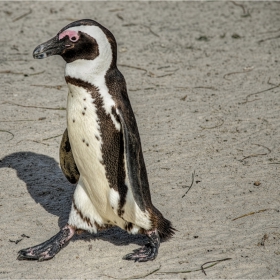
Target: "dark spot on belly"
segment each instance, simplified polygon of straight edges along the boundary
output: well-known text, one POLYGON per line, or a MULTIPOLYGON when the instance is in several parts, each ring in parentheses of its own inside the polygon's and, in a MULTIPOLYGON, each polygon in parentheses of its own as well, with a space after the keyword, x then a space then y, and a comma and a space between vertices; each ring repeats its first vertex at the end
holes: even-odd
POLYGON ((99 141, 100 140, 98 136, 95 135, 96 139, 99 141))
POLYGON ((89 146, 89 143, 86 143, 87 146, 89 146))
POLYGON ((75 119, 73 119, 73 124, 75 121, 75 119))
POLYGON ((82 112, 83 115, 85 115, 85 112, 82 112))
POLYGON ((118 216, 121 217, 124 215, 124 210, 120 208, 118 210, 118 216))
POLYGON ((84 111, 85 110, 88 108, 84 107, 84 111))
POLYGON ((126 231, 130 231, 133 227, 133 224, 130 222, 129 222, 125 224, 125 229, 126 231))
POLYGON ((86 98, 82 99, 85 101, 86 101, 86 98))
POLYGON ((85 139, 82 139, 83 142, 85 142, 85 139))

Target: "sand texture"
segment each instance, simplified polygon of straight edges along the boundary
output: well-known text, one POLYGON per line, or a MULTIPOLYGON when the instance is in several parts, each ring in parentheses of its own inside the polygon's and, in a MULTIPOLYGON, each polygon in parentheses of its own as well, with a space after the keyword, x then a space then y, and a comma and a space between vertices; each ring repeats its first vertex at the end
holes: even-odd
POLYGON ((280 115, 279 111, 280 75, 279 69, 280 57, 280 2, 90 2, 1 2, 0 4, 0 49, 0 97, 0 179, 0 278, 41 278, 120 279, 143 278, 147 279, 220 278, 280 279, 279 171, 280 163, 280 115), (90 18, 98 21, 112 31, 118 41, 118 65, 126 80, 131 102, 139 127, 150 183, 153 202, 178 230, 174 238, 161 244, 159 255, 155 261, 146 263, 135 263, 122 260, 123 256, 147 241, 141 236, 132 236, 116 228, 95 235, 83 234, 78 236, 52 260, 44 262, 16 261, 18 250, 41 243, 55 234, 67 221, 75 186, 68 182, 59 167, 59 145, 66 123, 66 106, 67 88, 64 78, 64 60, 57 56, 42 60, 34 60, 31 55, 35 47, 53 36, 68 23, 83 18, 90 18), (195 171, 192 187, 184 197, 192 181, 195 171), (204 265, 206 276, 201 269, 202 264, 212 262, 204 265))

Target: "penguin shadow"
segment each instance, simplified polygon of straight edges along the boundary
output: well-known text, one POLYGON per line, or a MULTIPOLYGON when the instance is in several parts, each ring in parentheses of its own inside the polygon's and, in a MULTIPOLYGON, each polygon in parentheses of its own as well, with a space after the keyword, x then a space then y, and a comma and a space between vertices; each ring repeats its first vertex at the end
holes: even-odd
MULTIPOLYGON (((75 185, 70 184, 67 180, 59 167, 58 163, 52 158, 48 156, 31 152, 18 152, 6 156, 0 160, 0 168, 8 167, 16 170, 19 179, 25 182, 27 189, 29 193, 36 203, 40 204, 50 214, 58 216, 58 225, 61 229, 67 222, 71 208, 72 197, 75 190, 75 185)), ((101 231, 96 234, 83 233, 74 237, 71 241, 84 240, 84 241, 99 240, 108 241, 113 244, 119 246, 127 245, 133 243, 141 246, 146 243, 146 237, 142 235, 131 235, 122 229, 115 227, 113 227, 106 230, 101 231)))

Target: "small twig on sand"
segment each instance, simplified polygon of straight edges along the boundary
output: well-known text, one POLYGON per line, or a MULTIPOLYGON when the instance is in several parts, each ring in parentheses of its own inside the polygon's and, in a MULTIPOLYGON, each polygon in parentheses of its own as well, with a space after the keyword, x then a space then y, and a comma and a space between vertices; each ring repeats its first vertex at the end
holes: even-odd
POLYGON ((217 91, 217 89, 213 87, 209 87, 200 86, 192 88, 195 89, 202 89, 200 88, 204 89, 208 89, 212 90, 217 91))
MULTIPOLYGON (((160 78, 168 76, 172 76, 175 72, 171 73, 170 73, 158 76, 155 76, 156 78, 160 78)), ((152 75, 151 76, 151 77, 155 75, 154 74, 152 75)))
POLYGON ((32 9, 30 9, 29 12, 26 13, 14 19, 13 22, 17 21, 32 13, 32 9))
POLYGON ((154 36, 159 37, 161 37, 153 31, 150 26, 145 25, 141 25, 144 27, 148 29, 154 36))
POLYGON ((28 139, 26 140, 30 141, 41 144, 48 146, 50 145, 46 143, 41 142, 43 141, 32 140, 28 139))
POLYGON ((64 107, 53 108, 49 107, 33 106, 29 105, 23 105, 8 101, 6 101, 1 104, 5 104, 5 103, 17 106, 31 108, 47 109, 50 110, 66 110, 66 108, 64 107))
POLYGON ((185 101, 188 95, 186 95, 181 98, 180 99, 180 100, 185 101))
POLYGON ((23 240, 23 238, 30 238, 30 237, 24 234, 22 234, 21 237, 24 237, 20 239, 14 241, 14 240, 9 239, 9 241, 14 243, 17 244, 21 241, 23 240))
POLYGON ((185 194, 182 196, 182 198, 185 197, 193 185, 194 181, 195 174, 195 170, 192 174, 192 182, 185 194))
POLYGON ((201 269, 204 274, 207 275, 205 271, 205 268, 203 266, 210 263, 214 263, 212 264, 214 265, 208 266, 208 268, 217 264, 220 262, 227 261, 227 260, 231 260, 231 258, 226 258, 224 259, 212 261, 207 262, 202 265, 201 264, 201 269))
POLYGON ((50 145, 46 143, 44 143, 40 141, 29 139, 24 139, 19 141, 18 140, 17 145, 22 142, 26 141, 30 141, 41 144, 48 146, 50 145))
POLYGON ((168 76, 172 76, 172 75, 176 73, 174 72, 176 72, 180 69, 176 69, 171 71, 173 71, 173 72, 161 75, 157 75, 151 72, 149 72, 148 76, 154 78, 160 78, 168 76))
POLYGON ((17 144, 21 142, 22 141, 30 141, 41 144, 49 146, 50 145, 42 142, 45 141, 59 137, 63 135, 64 134, 60 134, 58 135, 42 139, 41 141, 31 139, 27 139, 19 141, 17 144))
POLYGON ((253 212, 248 213, 233 219, 231 220, 234 221, 241 218, 252 215, 259 213, 264 212, 268 210, 271 210, 269 209, 264 209, 260 210, 253 212))
POLYGON ((224 124, 224 120, 222 119, 221 118, 221 123, 218 124, 218 125, 211 127, 206 127, 200 126, 200 128, 205 129, 213 129, 219 127, 220 127, 224 124))
POLYGON ((134 89, 130 89, 127 91, 136 91, 143 90, 141 88, 138 88, 134 89))
POLYGON ((174 274, 185 273, 189 273, 198 271, 202 271, 205 275, 205 270, 216 265, 221 262, 233 259, 231 258, 224 258, 226 259, 217 260, 204 263, 199 269, 191 270, 174 271, 165 271, 155 273, 157 274, 174 274), (208 266, 205 267, 203 266, 209 263, 214 263, 208 266))
POLYGON ((2 120, 4 121, 0 120, 0 122, 25 122, 32 121, 36 121, 39 119, 33 120, 27 119, 25 120, 2 120))
POLYGON ((277 86, 277 85, 270 82, 271 77, 270 76, 267 82, 267 84, 275 86, 277 86))
POLYGON ((166 65, 168 66, 162 66, 157 68, 157 70, 163 69, 166 68, 170 68, 170 65, 166 65))
POLYGON ((13 240, 9 239, 9 243, 10 242, 17 244, 24 239, 22 237, 21 239, 15 240, 13 240))
POLYGON ((119 14, 115 15, 121 20, 123 21, 125 19, 119 14))
POLYGON ((134 23, 129 23, 128 24, 124 24, 121 26, 127 27, 134 26, 138 25, 134 23))
POLYGON ((0 71, 0 74, 13 74, 18 75, 31 76, 38 75, 43 73, 46 71, 43 71, 35 73, 28 74, 21 72, 16 72, 9 70, 3 70, 5 71, 0 71))
POLYGON ((156 89, 152 87, 148 87, 146 88, 137 88, 127 90, 129 91, 133 91, 146 90, 152 90, 156 89))
POLYGON ((117 9, 112 9, 108 11, 110 12, 114 12, 121 11, 125 10, 122 8, 115 8, 117 9))
POLYGON ((118 66, 126 67, 139 70, 145 71, 145 74, 149 71, 143 68, 129 65, 123 64, 118 64, 118 66))
POLYGON ((259 100, 257 99, 251 100, 249 101, 248 99, 250 96, 266 92, 266 91, 270 91, 271 90, 279 87, 280 85, 280 84, 279 84, 275 86, 265 90, 254 93, 252 93, 246 96, 246 100, 245 101, 240 103, 241 104, 245 104, 249 102, 252 102, 256 100, 259 100))
POLYGON ((8 141, 12 140, 14 138, 14 134, 12 132, 5 130, 0 130, 0 132, 5 132, 13 136, 12 137, 12 139, 11 137, 8 141))
POLYGON ((24 75, 24 73, 20 72, 14 72, 10 70, 3 70, 5 71, 0 71, 0 74, 3 74, 1 73, 6 74, 13 74, 20 75, 24 75))
POLYGON ((101 275, 104 276, 115 279, 122 280, 135 279, 139 279, 144 278, 158 271, 161 267, 161 264, 158 268, 154 269, 154 270, 142 275, 136 275, 125 278, 118 278, 108 275, 103 274, 105 275, 101 275))
POLYGON ((247 12, 245 6, 239 3, 237 3, 234 1, 229 1, 232 3, 236 6, 238 6, 242 8, 243 12, 243 17, 251 16, 250 15, 250 13, 248 9, 247 12))
POLYGON ((229 81, 230 81, 232 80, 225 78, 228 76, 236 74, 241 74, 249 72, 253 70, 255 68, 253 67, 247 67, 249 68, 244 68, 244 69, 243 71, 235 72, 228 73, 223 76, 223 78, 229 81))
POLYGON ((49 88, 54 88, 58 90, 62 89, 61 88, 65 86, 66 85, 53 85, 55 86, 47 85, 34 85, 36 84, 30 86, 40 87, 49 88))
POLYGON ((280 35, 278 35, 278 36, 266 38, 266 39, 259 40, 258 43, 261 43, 266 41, 280 38, 280 35))
POLYGON ((51 137, 43 139, 41 140, 44 141, 51 139, 56 138, 63 135, 64 134, 61 134, 51 137))
POLYGON ((259 144, 253 144, 251 145, 256 145, 260 147, 262 147, 268 150, 268 152, 266 153, 255 154, 249 155, 240 160, 241 161, 242 161, 248 158, 260 156, 265 155, 267 155, 271 153, 271 149, 270 149, 267 147, 263 145, 259 144))

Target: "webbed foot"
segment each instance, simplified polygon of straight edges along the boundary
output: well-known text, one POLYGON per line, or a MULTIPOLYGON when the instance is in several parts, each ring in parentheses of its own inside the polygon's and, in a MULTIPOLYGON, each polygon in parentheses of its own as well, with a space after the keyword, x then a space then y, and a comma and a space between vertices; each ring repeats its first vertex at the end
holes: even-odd
POLYGON ((133 260, 136 262, 145 262, 150 260, 154 260, 157 257, 158 251, 160 244, 160 238, 158 233, 157 230, 153 230, 146 233, 148 237, 151 241, 139 249, 133 250, 133 253, 128 254, 123 257, 124 260, 133 260))
POLYGON ((73 236, 75 232, 74 228, 68 225, 67 225, 61 229, 57 234, 48 240, 36 246, 20 250, 18 254, 17 260, 35 260, 42 261, 50 259, 54 257, 68 242, 73 236))

